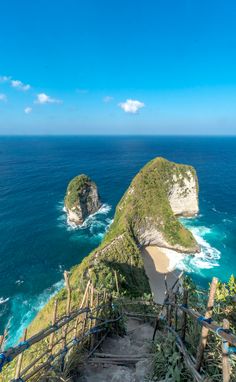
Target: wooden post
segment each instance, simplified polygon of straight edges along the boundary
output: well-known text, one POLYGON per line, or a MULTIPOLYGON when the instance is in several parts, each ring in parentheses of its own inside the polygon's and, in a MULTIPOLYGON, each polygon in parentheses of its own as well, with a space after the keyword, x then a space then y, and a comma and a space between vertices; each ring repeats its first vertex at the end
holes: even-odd
MULTIPOLYGON (((175 311, 175 330, 177 333, 178 329, 178 309, 176 306, 175 311)), ((177 307, 177 295, 175 294, 174 298, 174 302, 177 307)))
POLYGON ((86 299, 88 291, 90 284, 90 280, 89 280, 86 287, 83 297, 82 302, 81 300, 80 308, 82 308, 86 299))
POLYGON ((67 297, 66 314, 68 315, 70 314, 71 302, 71 289, 69 279, 69 274, 66 270, 64 273, 65 284, 67 291, 67 297))
MULTIPOLYGON (((92 350, 96 341, 97 337, 97 336, 95 333, 91 338, 91 342, 90 349, 92 350)), ((96 298, 96 307, 100 306, 99 305, 99 294, 97 291, 96 298)), ((98 325, 97 324, 97 319, 95 318, 94 321, 94 326, 98 325)), ((96 318, 98 315, 98 310, 96 310, 95 312, 95 316, 96 318)))
MULTIPOLYGON (((227 348, 229 345, 229 343, 227 341, 223 340, 222 343, 222 366, 223 378, 223 382, 230 382, 230 375, 231 373, 229 360, 229 356, 227 348)), ((223 322, 223 329, 224 329, 228 330, 230 326, 229 325, 229 321, 226 319, 224 319, 223 322)))
POLYGON ((165 295, 166 293, 166 298, 168 298, 169 294, 168 289, 167 278, 167 274, 165 274, 164 276, 165 290, 166 288, 165 295))
MULTIPOLYGON (((21 353, 18 357, 17 363, 16 365, 15 376, 15 380, 18 380, 20 377, 21 368, 23 359, 23 353, 21 353)), ((25 329, 24 334, 22 340, 22 341, 26 341, 27 335, 27 329, 25 329)))
POLYGON ((4 330, 3 336, 2 334, 0 337, 0 351, 3 351, 5 346, 5 343, 7 339, 9 333, 10 321, 12 320, 9 320, 4 330))
POLYGON ((0 351, 3 351, 4 335, 1 335, 0 338, 0 351))
POLYGON ((79 317, 75 320, 74 327, 74 339, 78 338, 77 337, 78 331, 78 327, 81 322, 80 318, 79 317))
MULTIPOLYGON (((165 297, 166 295, 164 302, 164 303, 166 302, 168 303, 169 297, 169 293, 167 281, 167 274, 164 275, 165 291, 165 297)), ((170 320, 170 311, 169 307, 170 308, 168 304, 167 303, 166 308, 166 319, 169 326, 170 320)))
MULTIPOLYGON (((65 284, 67 292, 66 312, 67 317, 68 316, 70 315, 71 307, 71 289, 69 279, 69 274, 66 270, 64 273, 65 284)), ((62 330, 62 348, 65 349, 66 347, 67 342, 66 341, 68 325, 67 323, 62 330)), ((64 369, 65 353, 62 357, 61 364, 61 370, 63 371, 64 369)))
MULTIPOLYGON (((76 338, 78 333, 78 327, 81 326, 82 336, 83 334, 83 326, 85 317, 86 313, 82 314, 82 319, 80 316, 75 320, 74 331, 74 338, 76 338)), ((82 300, 80 304, 80 309, 82 309, 87 298, 90 284, 90 280, 89 280, 86 286, 84 294, 82 300)))
MULTIPOLYGON (((94 296, 94 288, 92 284, 91 283, 90 292, 90 301, 89 305, 91 312, 90 311, 91 315, 93 314, 93 310, 94 296)), ((89 325, 91 329, 92 323, 93 320, 90 320, 90 325, 89 325)))
POLYGON ((171 328, 172 325, 172 321, 173 311, 173 307, 172 304, 169 308, 169 311, 168 324, 171 328))
POLYGON ((117 271, 115 270, 114 272, 115 276, 116 288, 118 296, 119 294, 119 286, 118 282, 117 271))
MULTIPOLYGON (((67 292, 66 312, 67 317, 68 316, 70 315, 71 303, 71 291, 69 279, 69 274, 66 270, 64 273, 65 284, 67 292)), ((67 346, 66 345, 66 341, 67 331, 68 325, 65 325, 64 328, 63 332, 62 330, 63 336, 63 347, 67 346)))
MULTIPOLYGON (((187 325, 187 313, 185 312, 183 312, 182 317, 181 334, 181 338, 184 343, 185 340, 187 325)), ((183 305, 187 307, 188 303, 188 291, 186 288, 183 293, 183 305)))
MULTIPOLYGON (((83 320, 82 338, 82 342, 83 340, 83 339, 86 329, 87 322, 88 312, 86 312, 83 320)), ((85 304, 88 309, 89 307, 89 290, 86 295, 85 304)))
MULTIPOLYGON (((93 308, 94 300, 94 289, 93 285, 91 285, 90 294, 90 310, 91 310, 90 314, 93 315, 94 311, 93 309, 94 307, 93 308)), ((93 319, 90 319, 89 329, 91 330, 93 325, 93 319)), ((90 349, 92 345, 92 336, 94 335, 90 335, 90 339, 89 337, 90 343, 90 349)))
MULTIPOLYGON (((204 352, 207 342, 208 337, 209 329, 203 326, 202 329, 196 358, 196 371, 200 371, 201 366, 203 358, 204 352)), ((218 280, 215 276, 212 280, 209 295, 208 301, 206 314, 205 315, 205 319, 211 319, 213 311, 214 301, 217 286, 218 280)))
MULTIPOLYGON (((54 302, 54 307, 52 319, 52 325, 55 325, 57 318, 57 313, 58 301, 56 298, 54 302)), ((51 352, 51 354, 53 349, 54 335, 55 333, 54 332, 50 335, 49 344, 49 348, 51 352)))
POLYGON ((171 288, 172 291, 174 291, 175 286, 176 286, 184 274, 184 271, 182 271, 178 276, 171 288))

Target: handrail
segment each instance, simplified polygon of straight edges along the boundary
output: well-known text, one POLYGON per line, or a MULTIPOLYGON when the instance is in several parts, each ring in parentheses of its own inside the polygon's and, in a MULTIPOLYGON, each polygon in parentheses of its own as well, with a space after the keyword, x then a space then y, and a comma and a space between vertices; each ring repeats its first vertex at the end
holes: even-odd
MULTIPOLYGON (((101 327, 110 323, 114 323, 121 319, 123 315, 121 315, 115 319, 108 320, 101 324, 97 325, 97 326, 90 329, 86 332, 84 333, 82 337, 78 338, 74 338, 69 341, 66 346, 67 347, 60 350, 55 354, 53 356, 49 356, 47 360, 29 373, 28 374, 24 376, 24 381, 27 381, 44 368, 61 355, 68 352, 71 348, 77 345, 82 342, 84 338, 86 338, 92 334, 96 334, 94 333, 101 331, 103 331, 107 328, 103 328, 101 327)), ((29 367, 22 370, 22 375, 26 373, 29 369, 29 367)), ((30 370, 34 365, 35 363, 30 365, 30 370)), ((18 381, 14 379, 10 382, 16 382, 18 381)))
POLYGON ((55 324, 50 326, 47 328, 42 330, 30 338, 14 347, 12 347, 1 353, 5 359, 1 366, 11 361, 20 354, 26 350, 31 346, 35 344, 49 336, 50 334, 55 332, 57 331, 65 325, 81 314, 89 312, 91 310, 88 308, 82 308, 84 309, 79 309, 73 312, 68 316, 64 316, 59 319, 55 324))
POLYGON ((190 316, 197 320, 200 325, 205 327, 209 329, 210 331, 214 333, 219 337, 221 337, 223 341, 224 340, 231 343, 231 344, 236 346, 236 335, 235 335, 227 330, 227 331, 222 327, 218 325, 213 321, 206 321, 202 315, 197 311, 193 309, 191 309, 180 304, 176 304, 171 302, 169 302, 164 305, 169 305, 182 311, 186 313, 190 316))
MULTIPOLYGON (((61 367, 63 368, 66 353, 73 347, 83 343, 84 339, 106 330, 104 339, 108 331, 107 325, 118 321, 124 316, 121 313, 118 317, 114 317, 114 306, 112 303, 112 297, 104 293, 102 303, 99 303, 99 294, 97 297, 97 305, 94 305, 94 287, 88 282, 82 301, 79 308, 71 311, 70 307, 71 301, 71 296, 70 285, 67 272, 65 272, 66 288, 68 289, 66 307, 66 314, 57 319, 57 302, 55 303, 53 315, 52 324, 27 339, 27 333, 25 330, 24 340, 14 347, 8 349, 0 354, 0 372, 5 365, 18 357, 15 376, 11 381, 16 382, 22 381, 22 376, 27 381, 44 369, 49 367, 54 367, 54 361, 61 356, 61 367), (21 370, 23 353, 31 346, 43 340, 50 336, 49 346, 41 354, 35 358, 21 370), (61 333, 54 340, 54 333, 61 329, 61 333), (82 323, 82 329, 78 331, 78 323, 82 323), (100 317, 98 312, 103 313, 100 317), (104 310, 107 306, 109 310, 104 310), (82 314, 82 319, 78 318, 82 314)), ((230 382, 230 370, 228 358, 231 353, 236 350, 236 335, 229 331, 229 325, 228 320, 223 326, 219 326, 212 318, 215 292, 218 280, 213 278, 209 295, 207 309, 205 316, 188 306, 188 293, 184 289, 183 300, 183 304, 177 303, 177 293, 174 289, 182 274, 169 290, 166 282, 166 296, 157 317, 153 338, 154 340, 159 320, 163 320, 163 314, 166 308, 165 323, 165 327, 175 336, 178 349, 183 354, 184 362, 192 374, 194 380, 198 382, 205 380, 201 368, 203 356, 207 341, 208 331, 210 331, 222 339, 222 356, 223 382, 230 382), (185 336, 187 324, 187 317, 193 318, 202 328, 196 359, 194 359, 185 345, 185 336), (178 311, 183 312, 181 323, 181 333, 178 332, 178 311), (175 319, 175 327, 171 326, 175 319), (173 318, 174 310, 175 314, 173 318)), ((144 304, 158 306, 154 301, 137 300, 124 303, 127 304, 144 304)), ((94 349, 94 336, 89 340, 90 348, 90 354, 94 349)), ((122 303, 122 298, 118 296, 116 301, 122 303)), ((154 318, 155 316, 148 314, 149 318, 154 318)), ((116 282, 118 285, 118 278, 116 282)))
POLYGON ((79 308, 71 311, 71 296, 72 296, 68 272, 64 272, 65 283, 67 292, 66 313, 58 319, 57 314, 57 308, 58 302, 56 299, 52 313, 52 324, 41 330, 29 338, 27 338, 27 328, 25 331, 23 339, 19 344, 0 353, 0 373, 5 366, 17 357, 17 362, 15 368, 15 377, 10 380, 16 382, 23 381, 27 381, 44 369, 49 367, 54 367, 54 361, 60 356, 61 360, 60 369, 64 369, 65 356, 68 351, 75 346, 82 344, 87 337, 92 336, 88 343, 86 342, 86 346, 90 344, 91 350, 96 341, 94 337, 98 340, 97 333, 110 330, 108 325, 114 323, 121 319, 122 315, 118 317, 114 316, 114 309, 111 296, 105 291, 96 291, 97 297, 97 303, 94 303, 94 288, 89 280, 87 284, 79 308), (34 356, 32 353, 32 359, 22 367, 24 352, 32 346, 40 342, 49 337, 49 341, 44 344, 40 355, 34 356))
POLYGON ((203 381, 202 376, 202 364, 204 353, 207 343, 209 330, 220 338, 221 338, 222 346, 222 364, 223 382, 230 382, 231 371, 229 357, 231 354, 236 353, 236 335, 229 331, 229 321, 226 319, 223 320, 223 326, 219 326, 216 322, 213 321, 213 314, 214 300, 218 283, 218 278, 213 277, 210 288, 205 316, 201 314, 197 311, 188 307, 188 291, 184 288, 183 295, 183 304, 177 304, 177 294, 173 291, 173 287, 169 289, 166 282, 166 296, 163 303, 162 308, 156 320, 156 324, 153 336, 153 340, 154 340, 158 325, 159 320, 165 320, 165 327, 176 337, 176 344, 180 352, 182 353, 185 364, 191 373, 194 380, 198 382, 203 381), (185 336, 187 325, 187 317, 191 316, 202 328, 199 343, 196 354, 196 359, 194 359, 185 345, 185 336), (178 333, 178 312, 179 310, 183 312, 181 323, 181 334, 178 333), (163 315, 165 308, 167 313, 163 315), (174 327, 172 327, 172 323, 175 323, 174 327), (176 315, 173 316, 174 310, 176 315))
MULTIPOLYGON (((57 332, 60 329, 66 325, 80 315, 86 313, 91 313, 95 310, 101 309, 103 307, 108 306, 108 304, 102 304, 92 309, 88 307, 82 308, 72 311, 70 315, 65 315, 63 316, 53 324, 37 333, 25 341, 20 343, 14 347, 11 347, 5 351, 0 354, 2 362, 1 363, 1 368, 6 364, 10 362, 30 347, 35 344, 41 341, 53 333, 57 332)), ((68 334, 72 331, 71 330, 68 334)))

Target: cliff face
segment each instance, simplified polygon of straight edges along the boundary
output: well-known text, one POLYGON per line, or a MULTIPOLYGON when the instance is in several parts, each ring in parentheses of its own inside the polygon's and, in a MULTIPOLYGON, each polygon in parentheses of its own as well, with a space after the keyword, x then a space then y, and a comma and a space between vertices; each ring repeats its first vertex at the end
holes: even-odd
POLYGON ((193 236, 178 220, 176 216, 194 216, 198 211, 198 183, 195 171, 191 166, 182 165, 167 161, 163 158, 156 158, 150 162, 136 175, 124 196, 117 207, 114 222, 110 229, 110 233, 117 230, 117 227, 123 227, 124 230, 130 231, 138 244, 142 246, 152 245, 156 245, 187 253, 197 252, 199 248, 193 236))
MULTIPOLYGON (((114 220, 101 245, 97 248, 78 265, 74 267, 71 272, 72 302, 78 302, 89 278, 97 289, 115 290, 114 269, 117 274, 120 292, 133 297, 138 297, 150 292, 149 282, 145 272, 140 246, 156 245, 187 253, 193 253, 199 250, 198 245, 193 236, 178 220, 176 215, 195 215, 198 211, 198 183, 195 171, 192 167, 173 163, 161 158, 156 158, 147 164, 135 177, 121 200, 117 206, 114 220)), ((50 322, 53 303, 51 299, 31 325, 30 334, 34 333, 50 322)), ((78 187, 74 187, 77 192, 67 193, 65 203, 70 210, 74 205, 73 199, 78 205, 78 187)), ((62 289, 56 297, 59 301, 58 310, 64 313, 66 302, 66 292, 62 289)), ((71 191, 70 184, 67 191, 71 191)))
POLYGON ((193 171, 187 170, 185 175, 177 173, 173 175, 173 183, 168 191, 168 199, 172 210, 175 215, 181 216, 185 216, 190 217, 195 215, 199 212, 198 201, 198 183, 196 175, 193 171))
POLYGON ((81 225, 88 216, 98 211, 101 206, 101 203, 96 184, 86 175, 79 175, 74 178, 68 185, 66 194, 65 199, 65 206, 68 217, 69 222, 77 225, 81 225))

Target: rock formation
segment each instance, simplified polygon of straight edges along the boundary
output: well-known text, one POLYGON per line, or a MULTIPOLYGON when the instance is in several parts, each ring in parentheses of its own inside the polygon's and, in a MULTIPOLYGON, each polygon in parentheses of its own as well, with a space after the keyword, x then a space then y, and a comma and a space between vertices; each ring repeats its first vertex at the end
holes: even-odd
MULTIPOLYGON (((125 296, 140 297, 151 293, 148 277, 145 271, 141 248, 150 245, 166 248, 188 254, 200 251, 199 247, 191 232, 183 226, 177 216, 192 216, 198 212, 198 182, 196 173, 193 167, 174 163, 162 158, 155 158, 142 168, 132 181, 128 189, 117 206, 113 222, 101 244, 72 269, 70 280, 72 290, 74 294, 74 301, 81 299, 87 281, 89 278, 97 289, 107 289, 112 291, 116 288, 115 283, 114 270, 119 280, 119 289, 125 296)), ((69 185, 65 200, 66 210, 78 213, 76 217, 70 215, 74 221, 81 223, 87 214, 98 209, 100 204, 96 187, 92 181, 86 176, 81 176, 75 178, 69 185), (93 202, 88 201, 90 194, 94 195, 93 202), (81 202, 86 206, 85 211, 81 208, 81 202)), ((47 313, 52 311, 53 299, 39 312, 30 329, 31 334, 42 328, 52 317, 47 313)), ((64 311, 66 303, 64 289, 56 295, 60 309, 64 311)))
POLYGON ((77 176, 71 180, 68 186, 64 202, 68 218, 69 223, 73 224, 77 226, 81 225, 88 216, 98 211, 101 206, 101 203, 96 184, 86 175, 82 174, 82 175, 77 176))
POLYGON ((192 234, 178 221, 177 216, 193 216, 198 213, 198 181, 194 167, 174 163, 161 158, 156 158, 148 163, 135 177, 117 207, 114 222, 110 230, 111 233, 119 227, 126 231, 131 233, 137 243, 142 246, 155 245, 187 253, 193 253, 199 250, 198 246, 192 234))

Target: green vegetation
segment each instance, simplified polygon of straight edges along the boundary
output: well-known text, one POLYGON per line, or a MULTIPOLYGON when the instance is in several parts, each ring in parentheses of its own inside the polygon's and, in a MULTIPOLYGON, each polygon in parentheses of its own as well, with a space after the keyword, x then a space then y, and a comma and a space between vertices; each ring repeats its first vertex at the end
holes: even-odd
POLYGON ((93 183, 92 180, 86 175, 82 174, 72 179, 68 185, 65 198, 64 201, 66 208, 70 209, 74 207, 78 204, 78 198, 81 192, 84 190, 85 186, 89 186, 93 183))
MULTIPOLYGON (((117 206, 114 221, 100 246, 84 259, 81 264, 74 266, 71 270, 70 282, 72 290, 72 309, 78 306, 81 301, 88 279, 92 280, 95 287, 102 290, 106 289, 114 293, 116 289, 114 272, 116 271, 119 283, 119 289, 121 296, 134 298, 150 295, 150 289, 139 247, 139 232, 143 229, 153 227, 161 233, 170 246, 177 244, 188 251, 196 250, 196 243, 191 233, 185 229, 173 214, 168 199, 168 192, 175 182, 183 183, 183 179, 191 174, 196 177, 194 169, 190 166, 179 165, 168 161, 162 158, 156 158, 150 162, 136 175, 127 191, 117 206)), ((58 299, 58 316, 65 314, 66 306, 66 292, 64 287, 39 313, 30 326, 28 332, 29 337, 51 323, 54 300, 58 299)), ((76 177, 69 183, 65 199, 65 206, 70 209, 77 203, 79 194, 87 184, 91 184, 91 179, 84 174, 76 177)), ((36 353, 40 349, 33 349, 36 353)), ((27 356, 24 361, 27 365, 27 356)), ((31 352, 29 351, 29 360, 31 352)))
POLYGON ((180 186, 184 186, 184 178, 189 179, 189 173, 193 175, 197 180, 194 168, 190 166, 176 164, 168 161, 163 158, 156 158, 148 163, 136 176, 133 180, 130 186, 118 205, 116 209, 115 219, 104 241, 104 244, 123 232, 129 232, 131 236, 138 238, 140 232, 146 228, 151 226, 160 232, 170 247, 176 245, 181 246, 183 251, 190 252, 195 252, 197 245, 193 236, 178 220, 173 213, 168 200, 168 194, 174 183, 179 183, 180 186))
MULTIPOLYGON (((177 348, 173 334, 169 333, 164 327, 157 333, 156 340, 153 349, 154 354, 153 361, 153 369, 152 380, 157 381, 169 378, 174 381, 190 381, 192 379, 177 348), (181 377, 179 373, 181 370, 181 377)), ((223 319, 226 318, 230 321, 230 329, 234 334, 236 331, 236 306, 235 302, 236 280, 232 275, 227 283, 218 282, 213 313, 213 318, 221 327, 223 324, 223 319)), ((218 382, 222 381, 222 342, 220 338, 210 332, 208 338, 207 346, 204 355, 203 369, 212 382, 218 382)), ((183 285, 189 290, 189 301, 188 306, 196 310, 204 315, 206 310, 208 293, 195 285, 191 279, 186 277, 183 285)), ((185 345, 192 356, 195 357, 199 342, 201 328, 196 321, 188 317, 187 325, 186 340, 185 345)), ((230 359, 232 373, 231 378, 232 382, 236 380, 236 358, 233 354, 230 359)), ((179 293, 177 302, 181 305, 183 296, 179 293)), ((181 320, 179 320, 179 325, 181 324, 181 320)))
MULTIPOLYGON (((168 161, 162 158, 156 158, 150 162, 136 175, 127 191, 117 206, 114 221, 100 246, 84 259, 81 264, 73 267, 71 271, 72 305, 77 306, 86 285, 88 278, 92 280, 96 288, 101 289, 115 290, 114 270, 118 276, 121 294, 132 297, 137 297, 151 293, 142 258, 137 241, 137 232, 144 226, 154 224, 159 229, 170 243, 178 243, 187 249, 195 249, 196 243, 191 233, 185 229, 173 214, 167 198, 167 193, 173 181, 173 174, 177 174, 177 182, 182 182, 182 178, 178 176, 187 177, 190 171, 195 177, 195 170, 190 166, 179 165, 168 161)), ((31 325, 30 330, 31 334, 41 329, 50 322, 53 302, 52 298, 47 305, 41 310, 31 325)), ((73 203, 75 193, 79 192, 83 187, 85 183, 92 181, 85 175, 80 175, 72 180, 68 186, 69 203, 73 203)), ((59 301, 58 314, 65 313, 66 295, 64 288, 55 296, 59 301)))
POLYGON ((176 346, 175 337, 169 332, 164 331, 158 333, 156 340, 152 347, 153 359, 153 366, 151 376, 151 381, 160 381, 187 382, 192 381, 192 375, 186 367, 185 363, 183 362, 183 358, 176 346))

